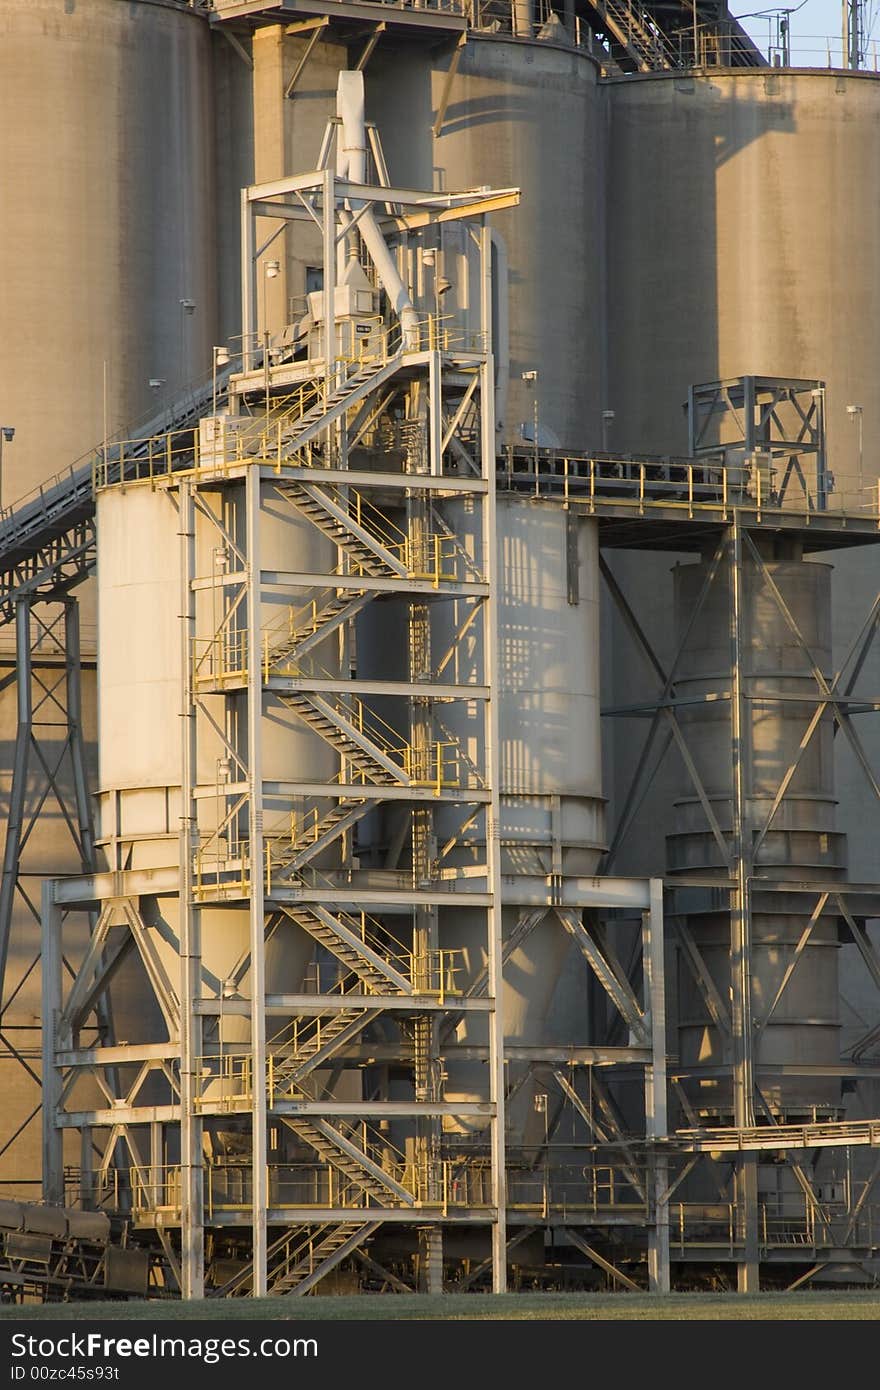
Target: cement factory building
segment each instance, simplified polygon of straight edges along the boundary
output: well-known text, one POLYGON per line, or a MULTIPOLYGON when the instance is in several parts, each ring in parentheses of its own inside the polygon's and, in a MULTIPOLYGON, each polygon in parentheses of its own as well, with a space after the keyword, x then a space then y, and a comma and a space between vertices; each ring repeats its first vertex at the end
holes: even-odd
POLYGON ((0 341, 0 708, 5 835, 0 888, 0 1281, 12 1297, 120 1292, 222 1297, 346 1290, 797 1288, 810 1281, 873 1282, 880 1252, 880 917, 879 556, 880 78, 865 69, 856 25, 842 70, 770 65, 722 3, 687 0, 6 0, 0 15, 3 325, 0 341))

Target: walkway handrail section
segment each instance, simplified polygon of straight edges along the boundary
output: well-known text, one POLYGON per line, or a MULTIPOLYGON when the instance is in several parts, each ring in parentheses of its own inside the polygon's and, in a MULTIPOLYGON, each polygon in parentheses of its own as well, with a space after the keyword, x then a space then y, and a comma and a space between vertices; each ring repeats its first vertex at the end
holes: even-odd
POLYGON ((193 424, 210 408, 214 391, 222 389, 237 365, 232 362, 217 375, 190 385, 164 410, 124 430, 129 439, 99 443, 69 466, 0 511, 0 572, 33 553, 77 521, 93 514, 95 471, 99 462, 107 473, 135 471, 138 453, 147 454, 158 434, 184 429, 193 424))
POLYGON ((803 517, 808 521, 832 516, 872 522, 880 529, 880 480, 862 486, 838 477, 832 492, 811 476, 797 483, 781 469, 757 463, 724 464, 723 456, 687 457, 599 453, 582 454, 523 445, 508 446, 498 460, 496 478, 498 487, 506 491, 587 503, 592 512, 598 504, 612 502, 634 507, 641 516, 649 505, 663 504, 686 512, 689 518, 708 509, 725 513, 740 508, 755 512, 760 523, 763 513, 803 517))
POLYGON ((866 1145, 880 1147, 880 1120, 821 1122, 802 1125, 770 1125, 739 1129, 733 1128, 714 1128, 679 1130, 666 1141, 670 1146, 687 1151, 716 1151, 771 1150, 792 1148, 805 1149, 850 1145, 866 1145))

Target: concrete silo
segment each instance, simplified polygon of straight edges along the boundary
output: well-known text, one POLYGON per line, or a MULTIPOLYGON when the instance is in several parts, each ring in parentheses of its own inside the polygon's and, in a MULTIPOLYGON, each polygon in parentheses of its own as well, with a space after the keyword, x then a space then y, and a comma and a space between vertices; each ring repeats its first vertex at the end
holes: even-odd
MULTIPOLYGON (((182 4, 64 4, 49 0, 18 4, 13 0, 0 15, 0 113, 5 133, 0 163, 4 191, 0 235, 4 274, 0 298, 4 328, 0 357, 4 382, 2 421, 16 432, 3 451, 0 501, 6 509, 140 418, 159 412, 189 383, 210 370, 210 346, 217 331, 212 42, 202 16, 182 4)), ((41 875, 80 869, 91 851, 78 850, 64 820, 62 803, 72 804, 78 773, 65 746, 72 720, 91 746, 95 738, 94 676, 95 618, 93 598, 86 592, 80 629, 85 662, 80 695, 59 681, 66 647, 64 605, 22 617, 21 644, 31 649, 31 698, 38 711, 36 736, 50 771, 57 768, 58 800, 36 754, 19 749, 18 790, 26 783, 19 819, 12 775, 17 721, 15 688, 5 687, 0 701, 4 748, 4 799, 14 826, 6 840, 26 839, 26 846, 7 858, 3 932, 10 933, 10 959, 5 978, 6 1024, 17 1031, 26 1065, 34 1067, 39 990, 32 906, 41 875), (36 824, 26 836, 27 824, 45 796, 36 824)), ((8 1053, 3 1065, 4 1086, 24 1127, 7 1152, 10 1179, 33 1184, 40 1149, 32 1118, 40 1095, 32 1074, 8 1053)), ((5 650, 15 649, 8 605, 5 650)))
MULTIPOLYGON (((98 459, 100 836, 108 870, 48 888, 43 937, 52 972, 44 1010, 60 1021, 46 1036, 48 1196, 61 1200, 60 1132, 110 1134, 90 1196, 105 1201, 114 1175, 140 1239, 167 1228, 185 1291, 306 1293, 334 1270, 403 1287, 505 1285, 508 1261, 545 1285, 558 1277, 654 1288, 712 1274, 754 1288, 763 1262, 796 1281, 823 1262, 865 1257, 870 1173, 854 1180, 848 1145, 871 1143, 848 1098, 859 1069, 840 1045, 872 1050, 872 1001, 853 1040, 841 1004, 855 953, 880 980, 869 933, 872 821, 854 788, 865 767, 849 715, 868 713, 871 633, 869 566, 845 547, 873 539, 878 519, 870 457, 875 325, 874 78, 765 69, 726 13, 693 31, 660 5, 574 5, 540 16, 529 5, 297 6, 230 0, 207 6, 142 2, 108 14, 101 38, 141 105, 90 117, 131 135, 133 179, 156 214, 128 230, 127 162, 101 188, 100 234, 131 247, 142 278, 104 300, 131 376, 107 371, 108 395, 172 373, 142 364, 143 323, 153 325, 156 350, 216 366, 210 405, 98 459), (109 974, 119 1052, 107 1053, 109 1110, 84 1097, 81 1023, 109 974), (68 907, 91 912, 98 945, 64 1003, 57 945, 68 907), (689 389, 734 431, 685 455, 689 389), (758 381, 764 449, 740 447, 735 403, 758 381), (826 436, 833 484, 806 479, 804 457, 826 436), (239 329, 245 364, 217 381, 218 347, 239 329), (663 1008, 662 875, 675 987, 663 1008), (183 146, 163 138, 184 88, 191 103, 183 146), (803 1173, 809 1143, 847 1150, 803 1173), (600 754, 599 688, 617 729, 600 754), (789 438, 781 405, 803 411, 789 438), (675 1193, 679 1248, 669 1242, 675 1193)), ((84 237, 79 254, 96 284, 112 248, 84 237)), ((91 335, 83 348, 103 403, 104 350, 91 335)), ((55 7, 45 32, 71 34, 55 7)))

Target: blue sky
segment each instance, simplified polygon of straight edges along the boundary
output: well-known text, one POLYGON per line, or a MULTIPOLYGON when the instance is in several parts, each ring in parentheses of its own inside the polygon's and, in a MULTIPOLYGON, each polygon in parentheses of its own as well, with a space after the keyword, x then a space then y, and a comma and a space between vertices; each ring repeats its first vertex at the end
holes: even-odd
MULTIPOLYGON (((729 0, 731 12, 743 20, 744 26, 766 54, 768 42, 774 42, 776 31, 776 17, 790 9, 791 59, 794 66, 827 66, 830 46, 831 64, 840 67, 841 51, 842 8, 840 0, 807 0, 800 5, 797 0, 783 0, 777 5, 756 0, 729 0)), ((868 37, 866 67, 880 66, 880 21, 878 15, 880 0, 866 0, 864 11, 868 37)))

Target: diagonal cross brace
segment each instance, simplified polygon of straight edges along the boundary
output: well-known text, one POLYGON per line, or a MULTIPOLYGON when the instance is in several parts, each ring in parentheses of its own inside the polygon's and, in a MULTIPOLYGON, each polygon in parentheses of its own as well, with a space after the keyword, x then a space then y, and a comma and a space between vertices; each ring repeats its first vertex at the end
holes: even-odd
POLYGON ((776 605, 787 625, 806 656, 812 675, 821 693, 833 708, 838 725, 843 731, 876 797, 880 801, 880 786, 865 752, 860 739, 852 725, 849 715, 836 698, 838 694, 835 685, 829 685, 788 606, 784 598, 750 537, 746 531, 745 537, 758 569, 769 589, 776 605))
POLYGON ((646 1191, 634 1165, 634 1156, 624 1137, 619 1131, 609 1139, 608 1134, 586 1107, 574 1088, 562 1072, 554 1069, 553 1074, 562 1092, 572 1104, 600 1144, 614 1143, 623 1153, 627 1162, 621 1165, 621 1170, 629 1183, 644 1201, 647 1201, 646 1191))
POLYGON ((642 1046, 650 1046, 649 1034, 641 1007, 629 984, 619 978, 583 924, 576 910, 556 907, 555 911, 563 926, 573 938, 595 973, 598 980, 642 1046))
POLYGON ((687 924, 680 918, 675 920, 675 928, 680 940, 687 961, 711 1017, 716 1025, 729 1040, 731 1034, 731 1024, 729 1012, 716 988, 714 981, 694 938, 687 924))

